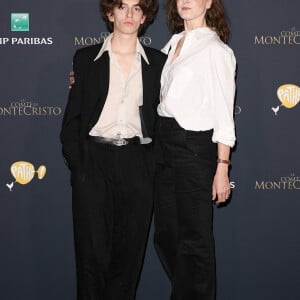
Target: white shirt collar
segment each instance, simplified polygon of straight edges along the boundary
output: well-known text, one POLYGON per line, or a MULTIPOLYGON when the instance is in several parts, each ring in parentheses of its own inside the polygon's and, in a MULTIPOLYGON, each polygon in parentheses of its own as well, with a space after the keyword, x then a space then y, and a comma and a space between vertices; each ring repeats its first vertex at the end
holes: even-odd
MULTIPOLYGON (((95 58, 94 61, 98 60, 103 54, 106 51, 111 52, 112 50, 111 45, 111 41, 113 34, 112 32, 105 40, 99 52, 95 58)), ((140 43, 138 38, 137 37, 136 49, 136 53, 138 53, 141 55, 148 65, 150 64, 145 52, 144 49, 140 43)))
POLYGON ((189 37, 197 39, 201 39, 205 36, 212 36, 217 35, 215 31, 208 27, 200 27, 193 30, 187 31, 188 32, 183 31, 179 33, 173 35, 169 41, 161 50, 163 53, 168 54, 171 48, 175 45, 177 45, 178 41, 181 39, 184 34, 187 34, 189 37))

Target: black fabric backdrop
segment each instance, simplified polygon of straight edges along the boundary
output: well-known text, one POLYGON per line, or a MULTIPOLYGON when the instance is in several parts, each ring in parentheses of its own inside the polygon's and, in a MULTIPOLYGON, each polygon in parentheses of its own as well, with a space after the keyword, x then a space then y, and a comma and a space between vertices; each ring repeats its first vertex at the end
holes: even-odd
MULTIPOLYGON (((61 155, 59 133, 68 91, 68 75, 75 49, 101 41, 108 33, 99 15, 98 0, 54 0, 49 2, 33 0, 22 1, 12 0, 3 0, 0 5, 0 117, 1 150, 0 173, 0 300, 75 300, 75 279, 69 174, 61 155)), ((225 207, 215 209, 215 231, 218 283, 218 300, 300 300, 299 286, 300 254, 300 173, 299 152, 300 82, 299 76, 300 24, 299 20, 300 2, 296 0, 270 0, 258 1, 224 0, 230 20, 232 32, 230 44, 236 54, 238 65, 236 109, 237 146, 233 154, 231 175, 233 194, 230 203, 225 207)), ((138 300, 168 300, 170 286, 153 249, 151 232, 144 267, 137 295, 138 300)), ((141 41, 156 48, 161 48, 170 36, 165 23, 164 1, 160 0, 161 8, 156 20, 141 41)))

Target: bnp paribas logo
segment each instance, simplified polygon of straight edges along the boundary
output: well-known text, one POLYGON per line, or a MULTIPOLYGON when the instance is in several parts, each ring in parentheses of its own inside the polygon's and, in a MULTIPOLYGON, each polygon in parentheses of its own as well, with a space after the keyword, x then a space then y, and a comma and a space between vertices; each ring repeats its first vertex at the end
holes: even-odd
POLYGON ((16 32, 28 32, 29 30, 29 13, 11 13, 11 31, 16 32))

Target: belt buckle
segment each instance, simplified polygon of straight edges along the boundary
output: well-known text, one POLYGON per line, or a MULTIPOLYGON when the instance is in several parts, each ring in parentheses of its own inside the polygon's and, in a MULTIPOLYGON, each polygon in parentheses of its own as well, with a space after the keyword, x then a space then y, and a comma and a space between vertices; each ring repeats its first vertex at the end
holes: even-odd
POLYGON ((126 139, 122 138, 119 138, 115 140, 114 139, 113 144, 116 146, 123 146, 128 144, 128 142, 126 139))

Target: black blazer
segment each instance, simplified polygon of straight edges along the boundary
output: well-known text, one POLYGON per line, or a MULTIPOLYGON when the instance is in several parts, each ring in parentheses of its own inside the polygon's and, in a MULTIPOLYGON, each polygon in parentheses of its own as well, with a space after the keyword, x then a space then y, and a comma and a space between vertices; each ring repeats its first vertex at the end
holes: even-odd
MULTIPOLYGON (((93 61, 103 45, 101 44, 80 49, 76 51, 73 61, 73 66, 75 77, 75 83, 70 91, 68 101, 64 115, 61 133, 61 141, 63 145, 63 153, 67 163, 71 169, 79 167, 86 161, 86 142, 89 132, 99 119, 107 97, 109 85, 109 56, 107 51, 97 60, 93 61)), ((144 122, 145 132, 148 137, 154 138, 156 114, 157 106, 159 102, 160 84, 160 77, 166 56, 156 49, 144 47, 145 52, 149 62, 149 66, 142 57, 143 102, 141 109, 142 118, 144 122)))

